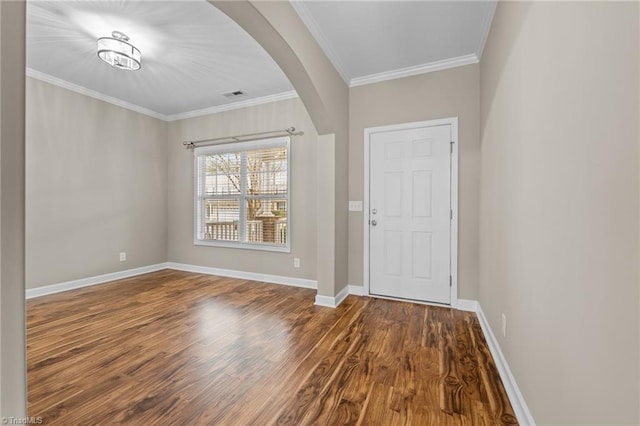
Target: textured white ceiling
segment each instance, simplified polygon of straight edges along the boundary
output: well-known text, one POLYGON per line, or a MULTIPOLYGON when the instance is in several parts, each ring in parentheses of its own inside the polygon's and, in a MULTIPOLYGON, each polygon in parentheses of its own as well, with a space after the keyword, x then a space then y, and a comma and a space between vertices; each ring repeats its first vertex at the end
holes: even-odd
MULTIPOLYGON (((205 0, 157 1, 94 0, 74 1, 29 1, 27 5, 27 70, 29 75, 164 119, 173 119, 226 108, 232 105, 244 105, 295 96, 292 85, 271 57, 240 27, 205 0), (142 52, 142 70, 131 72, 112 68, 98 59, 96 51, 97 38, 110 35, 113 30, 124 32, 142 52), (241 89, 247 96, 229 99, 221 94, 241 89)), ((495 0, 481 1, 293 1, 293 6, 346 82, 353 86, 477 62, 482 52, 495 7, 495 0)))
POLYGON ((28 1, 27 6, 27 67, 36 77, 52 77, 164 115, 178 114, 291 91, 293 87, 284 74, 262 47, 233 21, 205 0, 160 2, 156 1, 99 1, 28 1), (142 53, 142 69, 134 72, 112 68, 97 57, 97 38, 110 35, 113 30, 124 32, 142 53), (232 100, 221 95, 232 90, 243 90, 247 95, 232 100))
POLYGON ((479 60, 495 9, 496 1, 296 1, 292 3, 297 12, 348 84, 355 85, 476 62, 479 60))

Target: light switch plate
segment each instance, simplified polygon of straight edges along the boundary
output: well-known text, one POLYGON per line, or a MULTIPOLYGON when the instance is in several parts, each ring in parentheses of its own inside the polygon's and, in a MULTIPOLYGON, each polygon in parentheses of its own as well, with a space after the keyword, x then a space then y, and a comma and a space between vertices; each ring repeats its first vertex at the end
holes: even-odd
POLYGON ((349 211, 362 211, 363 209, 362 201, 349 201, 349 211))

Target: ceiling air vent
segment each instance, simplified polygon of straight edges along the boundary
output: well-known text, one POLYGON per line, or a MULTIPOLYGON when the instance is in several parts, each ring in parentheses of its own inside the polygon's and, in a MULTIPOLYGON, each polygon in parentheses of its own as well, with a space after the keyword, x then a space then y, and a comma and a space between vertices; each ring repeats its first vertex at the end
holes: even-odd
POLYGON ((235 90, 227 93, 225 93, 222 95, 228 98, 232 98, 242 96, 246 94, 243 91, 239 90, 235 90))

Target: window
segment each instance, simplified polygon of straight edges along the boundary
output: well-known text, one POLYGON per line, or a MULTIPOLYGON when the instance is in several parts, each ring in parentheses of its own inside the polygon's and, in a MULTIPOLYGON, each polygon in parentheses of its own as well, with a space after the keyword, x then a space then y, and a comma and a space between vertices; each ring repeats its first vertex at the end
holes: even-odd
POLYGON ((195 194, 195 244, 217 246, 246 248, 289 252, 290 231, 289 204, 289 137, 262 140, 196 148, 194 153, 196 177, 195 194))

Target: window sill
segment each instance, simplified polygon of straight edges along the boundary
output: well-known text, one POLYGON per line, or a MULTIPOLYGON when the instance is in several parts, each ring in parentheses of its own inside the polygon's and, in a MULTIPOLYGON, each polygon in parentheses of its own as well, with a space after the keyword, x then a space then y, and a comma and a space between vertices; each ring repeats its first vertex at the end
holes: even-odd
POLYGON ((224 248, 241 249, 287 253, 291 252, 289 244, 285 246, 275 246, 264 244, 255 244, 249 243, 231 242, 215 241, 195 239, 194 241, 194 245, 198 246, 219 247, 224 248))

